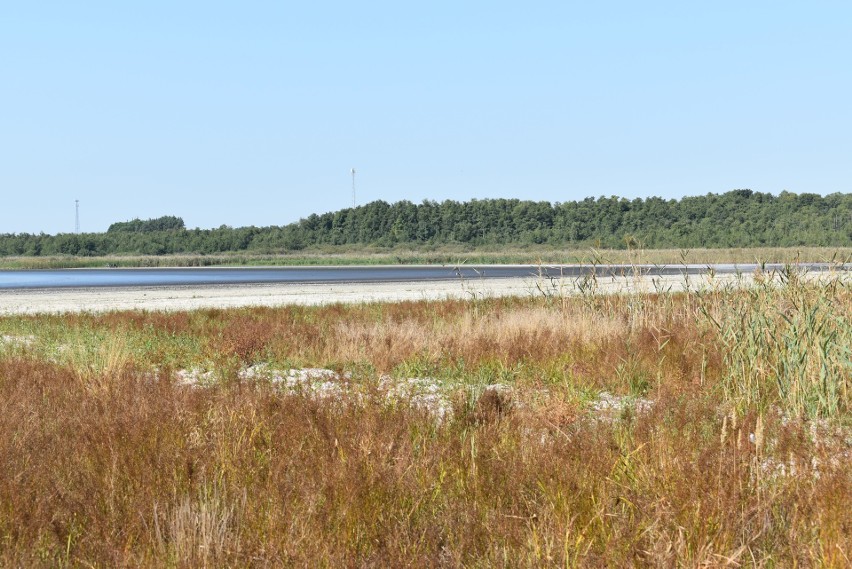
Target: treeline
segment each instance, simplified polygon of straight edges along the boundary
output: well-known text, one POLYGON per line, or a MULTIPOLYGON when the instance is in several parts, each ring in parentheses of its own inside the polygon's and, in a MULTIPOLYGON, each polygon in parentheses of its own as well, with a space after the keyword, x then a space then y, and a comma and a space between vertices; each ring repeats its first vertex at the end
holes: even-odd
POLYGON ((392 204, 381 201, 310 217, 285 226, 205 229, 186 229, 182 219, 170 216, 148 221, 135 220, 113 224, 106 233, 66 234, 53 235, 13 234, 0 235, 0 256, 26 255, 33 256, 62 255, 94 256, 113 254, 207 254, 229 252, 274 253, 329 246, 427 246, 459 244, 480 247, 534 244, 571 247, 719 248, 769 246, 852 246, 852 194, 835 193, 824 197, 816 194, 783 192, 777 196, 744 189, 667 201, 657 197, 629 200, 612 196, 557 203, 502 199, 411 203, 406 200, 392 204))

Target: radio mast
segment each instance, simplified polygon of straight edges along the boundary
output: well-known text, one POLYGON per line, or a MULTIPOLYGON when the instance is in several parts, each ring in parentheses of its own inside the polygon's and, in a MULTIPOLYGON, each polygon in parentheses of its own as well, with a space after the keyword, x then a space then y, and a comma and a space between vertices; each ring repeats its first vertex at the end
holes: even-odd
POLYGON ((79 200, 75 200, 75 233, 79 234, 80 232, 79 208, 79 200))
POLYGON ((352 192, 353 208, 357 207, 356 206, 356 198, 355 181, 355 177, 356 171, 354 167, 352 169, 351 167, 352 185, 352 192))

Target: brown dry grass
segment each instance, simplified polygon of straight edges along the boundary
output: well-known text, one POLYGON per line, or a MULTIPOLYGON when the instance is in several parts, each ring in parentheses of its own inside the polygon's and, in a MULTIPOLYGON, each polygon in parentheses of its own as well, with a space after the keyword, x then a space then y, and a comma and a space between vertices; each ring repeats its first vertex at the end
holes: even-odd
MULTIPOLYGON (((643 566, 849 566, 852 548, 852 467, 848 394, 839 396, 837 412, 825 418, 789 414, 777 394, 756 405, 746 405, 729 389, 733 364, 744 366, 725 343, 728 320, 759 302, 742 291, 687 295, 600 296, 571 299, 509 299, 156 313, 74 314, 0 320, 3 333, 35 335, 34 344, 4 348, 0 360, 0 565, 8 566, 643 566), (256 362, 298 366, 323 366, 350 372, 365 396, 332 401, 284 393, 268 383, 239 380, 236 370, 256 362), (442 424, 418 408, 389 403, 376 385, 383 372, 399 377, 433 375, 444 381, 456 411, 442 424), (601 416, 588 404, 600 390, 652 399, 651 409, 601 416), (173 381, 173 370, 196 365, 215 366, 222 380, 209 388, 188 388, 173 381), (471 386, 496 382, 514 386, 510 402, 488 392, 477 400, 471 386)), ((828 298, 824 320, 834 323, 833 341, 848 349, 852 298, 847 287, 825 290, 814 285, 802 294, 828 298)), ((789 303, 802 297, 767 291, 764 300, 780 308, 772 321, 781 335, 785 319, 798 322, 789 303)), ((754 360, 762 367, 771 361, 771 350, 754 360)), ((749 382, 764 378, 752 369, 749 382)))

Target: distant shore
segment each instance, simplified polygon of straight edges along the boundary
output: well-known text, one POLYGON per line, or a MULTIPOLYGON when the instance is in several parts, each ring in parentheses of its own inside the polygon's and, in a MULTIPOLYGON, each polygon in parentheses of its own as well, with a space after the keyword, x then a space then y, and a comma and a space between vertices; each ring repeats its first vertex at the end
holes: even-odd
POLYGON ((699 249, 615 249, 561 248, 542 246, 491 248, 478 248, 442 246, 433 248, 370 248, 334 247, 277 253, 255 253, 155 255, 69 256, 14 256, 0 257, 0 269, 43 269, 120 267, 127 268, 269 266, 414 265, 421 264, 442 265, 477 264, 682 264, 834 262, 852 260, 852 247, 776 247, 699 249))

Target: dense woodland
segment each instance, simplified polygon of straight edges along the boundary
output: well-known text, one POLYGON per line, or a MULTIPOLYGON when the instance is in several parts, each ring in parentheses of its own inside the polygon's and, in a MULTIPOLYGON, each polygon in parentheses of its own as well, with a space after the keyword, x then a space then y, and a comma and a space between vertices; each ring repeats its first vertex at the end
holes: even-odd
POLYGON ((629 200, 612 196, 557 203, 504 199, 412 203, 406 200, 392 204, 381 201, 310 217, 285 226, 202 229, 186 229, 183 220, 175 216, 115 223, 104 233, 62 234, 0 234, 0 256, 36 256, 59 255, 95 256, 119 254, 207 254, 229 252, 275 253, 334 246, 420 247, 458 245, 484 248, 509 245, 541 245, 575 247, 716 248, 770 246, 852 246, 852 194, 835 193, 827 196, 782 192, 779 196, 744 189, 667 201, 657 197, 629 200))

